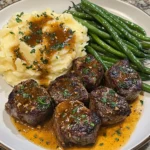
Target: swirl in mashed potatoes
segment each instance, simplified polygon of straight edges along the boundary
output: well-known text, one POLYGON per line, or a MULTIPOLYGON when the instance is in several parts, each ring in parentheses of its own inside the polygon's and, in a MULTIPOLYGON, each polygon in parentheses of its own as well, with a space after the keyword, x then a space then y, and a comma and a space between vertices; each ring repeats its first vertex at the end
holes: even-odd
POLYGON ((13 16, 9 21, 7 25, 3 27, 0 31, 0 74, 2 74, 7 83, 13 86, 24 80, 30 79, 34 79, 42 85, 47 85, 56 78, 61 75, 66 73, 70 68, 74 59, 87 55, 83 48, 86 46, 89 39, 87 35, 87 28, 83 26, 79 23, 69 14, 57 14, 49 10, 42 12, 34 12, 30 14, 19 13, 13 16))

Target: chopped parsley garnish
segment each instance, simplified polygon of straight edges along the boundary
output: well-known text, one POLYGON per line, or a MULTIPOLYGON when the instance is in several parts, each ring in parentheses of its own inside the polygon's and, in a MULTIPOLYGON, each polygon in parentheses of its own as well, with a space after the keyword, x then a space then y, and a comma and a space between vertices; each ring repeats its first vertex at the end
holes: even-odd
POLYGON ((103 146, 104 144, 105 143, 100 143, 99 146, 103 146))
POLYGON ((59 20, 59 17, 56 17, 56 20, 59 20))
POLYGON ((71 35, 75 33, 75 31, 72 31, 70 28, 68 31, 70 35, 71 33, 71 35))
POLYGON ((23 35, 25 34, 21 31, 19 31, 19 34, 23 35))
POLYGON ((53 50, 60 50, 66 46, 66 44, 64 43, 57 43, 50 48, 53 50))
POLYGON ((46 145, 49 145, 51 143, 47 141, 46 140, 46 145))
POLYGON ((21 12, 20 14, 17 14, 16 22, 19 23, 23 21, 19 18, 25 13, 21 12))
POLYGON ((86 57, 85 62, 87 63, 91 62, 91 58, 90 57, 86 57))
POLYGON ((52 33, 47 34, 49 35, 51 40, 54 40, 56 36, 56 33, 54 32, 52 33))
POLYGON ((30 98, 32 96, 30 94, 24 93, 22 94, 23 98, 30 98))
POLYGON ((41 41, 42 40, 36 39, 36 43, 40 43, 41 41))
POLYGON ((36 65, 39 63, 37 61, 33 61, 33 64, 36 65))
POLYGON ((21 17, 24 13, 24 12, 19 13, 21 14, 17 14, 17 17, 21 17))
POLYGON ((26 69, 30 69, 34 66, 31 65, 30 66, 26 66, 26 69))
POLYGON ((114 96, 116 92, 114 90, 110 89, 109 92, 110 95, 114 96))
POLYGON ((11 31, 10 34, 14 34, 15 33, 11 31))
POLYGON ((72 96, 71 95, 67 89, 66 88, 63 92, 63 96, 66 97, 72 96))
POLYGON ((20 88, 22 90, 25 88, 22 84, 20 88))
POLYGON ((118 130, 116 130, 117 135, 120 136, 121 136, 121 132, 119 128, 118 130))
POLYGON ((128 126, 125 127, 129 130, 131 128, 128 126))
POLYGON ((48 16, 46 12, 44 12, 43 11, 42 16, 47 17, 48 16))
POLYGON ((82 70, 83 74, 87 74, 86 75, 88 74, 90 70, 86 68, 83 68, 82 70))
POLYGON ((44 140, 43 138, 39 138, 39 139, 42 143, 44 140))
POLYGON ((48 59, 44 59, 42 56, 41 59, 39 60, 41 60, 43 64, 48 64, 48 59))
POLYGON ((84 119, 85 117, 86 119, 86 115, 83 114, 83 115, 80 116, 84 119))
POLYGON ((35 53, 35 49, 33 49, 29 52, 31 53, 35 53))
POLYGON ((16 18, 16 22, 19 23, 23 21, 19 18, 16 18))
POLYGON ((32 37, 27 35, 23 37, 23 39, 25 42, 31 39, 31 38, 32 37))
POLYGON ((43 106, 43 105, 49 107, 50 103, 49 105, 46 101, 47 97, 45 96, 40 96, 42 97, 38 97, 37 100, 39 104, 43 106))
POLYGON ((40 35, 43 34, 42 31, 42 29, 39 29, 39 31, 38 29, 36 33, 40 35))
POLYGON ((144 101, 142 100, 140 100, 141 105, 145 104, 144 103, 144 101))
POLYGON ((27 23, 29 24, 29 29, 33 29, 32 28, 33 23, 31 22, 27 23))
POLYGON ((37 134, 34 134, 34 138, 37 138, 37 134))
POLYGON ((115 142, 116 140, 118 143, 119 139, 120 138, 115 138, 115 142))
POLYGON ((63 28, 64 23, 60 23, 60 27, 63 28))
POLYGON ((107 98, 103 97, 102 99, 101 97, 101 101, 104 103, 107 103, 107 98))
POLYGON ((96 125, 94 123, 90 123, 90 126, 94 127, 96 125))
POLYGON ((118 105, 114 102, 110 102, 110 106, 113 108, 114 108, 118 105))
POLYGON ((79 107, 75 107, 72 111, 73 115, 74 114, 77 112, 78 108, 79 107))

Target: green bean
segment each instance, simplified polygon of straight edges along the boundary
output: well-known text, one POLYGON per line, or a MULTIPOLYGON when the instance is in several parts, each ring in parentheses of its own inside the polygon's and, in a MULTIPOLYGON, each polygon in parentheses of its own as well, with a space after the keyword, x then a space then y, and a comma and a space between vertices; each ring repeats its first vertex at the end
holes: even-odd
POLYGON ((150 93, 150 85, 146 84, 147 83, 142 83, 142 87, 143 91, 145 91, 149 93, 150 93))
POLYGON ((145 49, 149 49, 150 47, 150 43, 142 42, 141 43, 143 48, 145 49))
POLYGON ((97 23, 93 21, 85 20, 90 24, 103 31, 106 32, 105 28, 97 24, 97 23))
POLYGON ((144 74, 140 72, 139 71, 140 78, 141 76, 142 81, 146 81, 150 80, 150 76, 146 74, 144 74))
POLYGON ((89 20, 93 20, 93 16, 92 18, 90 15, 83 13, 69 10, 69 11, 66 12, 69 13, 76 17, 89 20))
MULTIPOLYGON (((129 45, 125 43, 125 44, 129 50, 131 50, 134 54, 136 56, 146 58, 150 58, 150 55, 145 54, 142 52, 136 49, 130 45, 129 45)), ((114 41, 110 40, 106 40, 107 44, 108 43, 115 48, 115 49, 120 50, 120 48, 114 41)))
POLYGON ((123 40, 123 42, 131 46, 136 49, 138 48, 133 44, 126 40, 123 40))
POLYGON ((105 70, 108 70, 107 66, 105 64, 98 53, 91 47, 90 46, 86 46, 88 47, 86 48, 88 52, 92 54, 103 66, 105 70))
POLYGON ((146 33, 144 29, 138 25, 132 22, 120 17, 115 15, 117 17, 125 23, 131 28, 134 30, 138 31, 139 32, 145 36, 146 36, 146 33))
POLYGON ((104 49, 100 46, 96 45, 98 44, 90 43, 90 46, 97 51, 103 54, 107 54, 105 55, 110 56, 114 58, 116 57, 111 53, 109 53, 104 49))
POLYGON ((103 55, 99 54, 104 61, 113 62, 111 63, 115 63, 120 60, 118 59, 113 58, 103 55))
POLYGON ((97 36, 97 35, 90 33, 91 37, 95 40, 96 43, 97 41, 97 45, 98 44, 112 54, 114 54, 116 56, 123 58, 127 58, 125 54, 116 50, 108 45, 97 36))
POLYGON ((109 45, 113 47, 117 50, 121 49, 119 47, 114 41, 110 40, 106 40, 106 41, 109 45))
POLYGON ((81 9, 80 4, 81 3, 77 4, 75 4, 72 0, 73 8, 78 12, 83 12, 81 13, 85 12, 81 9))
POLYGON ((139 50, 143 49, 142 48, 142 46, 138 40, 123 28, 122 27, 121 25, 117 23, 117 22, 110 17, 104 13, 102 9, 96 5, 86 0, 82 0, 82 4, 84 5, 81 5, 81 8, 86 12, 92 16, 96 19, 94 16, 98 14, 105 19, 119 30, 123 33, 123 34, 128 40, 136 45, 139 50), (87 7, 88 8, 91 10, 93 11, 88 11, 87 7), (98 13, 96 14, 92 13, 94 12, 98 13))
POLYGON ((87 27, 89 31, 92 31, 90 32, 94 33, 99 36, 105 39, 111 39, 111 36, 105 32, 104 32, 100 30, 94 26, 89 24, 87 21, 80 19, 76 17, 74 17, 75 19, 83 25, 87 27))
POLYGON ((107 61, 103 60, 103 61, 107 67, 108 65, 109 67, 109 68, 113 66, 114 64, 114 63, 107 61))
POLYGON ((144 29, 138 25, 132 22, 120 17, 109 12, 105 9, 101 7, 96 5, 98 7, 104 11, 106 13, 108 14, 106 15, 112 15, 110 16, 114 19, 115 18, 121 21, 127 25, 129 25, 127 26, 134 30, 139 31, 136 33, 140 32, 142 35, 146 36, 146 33, 144 29))
POLYGON ((105 9, 99 6, 99 7, 104 13, 110 17, 120 25, 131 34, 137 38, 141 40, 148 41, 150 41, 150 37, 147 37, 139 33, 138 32, 131 29, 119 18, 109 12, 105 9))
POLYGON ((123 34, 115 27, 113 26, 114 29, 120 37, 124 39, 125 38, 123 34))
POLYGON ((94 15, 95 18, 107 29, 113 38, 116 43, 117 43, 120 48, 128 57, 131 62, 132 62, 144 73, 150 74, 150 68, 145 67, 134 55, 127 47, 114 30, 108 22, 101 17, 97 15, 94 15))

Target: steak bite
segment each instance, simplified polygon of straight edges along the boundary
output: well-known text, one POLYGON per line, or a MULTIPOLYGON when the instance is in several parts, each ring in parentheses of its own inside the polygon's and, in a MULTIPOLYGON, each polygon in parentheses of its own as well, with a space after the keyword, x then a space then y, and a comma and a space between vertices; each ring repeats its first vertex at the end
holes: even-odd
POLYGON ((88 93, 84 86, 83 85, 78 78, 74 77, 66 76, 63 76, 59 77, 54 81, 51 83, 48 89, 48 91, 51 97, 54 101, 56 105, 66 100, 78 100, 83 102, 86 103, 88 102, 88 93))
POLYGON ((42 122, 43 121, 49 116, 52 114, 53 108, 51 99, 47 91, 43 87, 39 86, 37 82, 31 79, 31 80, 24 81, 15 86, 8 98, 8 101, 5 106, 6 111, 13 117, 30 125, 35 126, 42 122))
POLYGON ((54 117, 54 126, 56 135, 59 141, 62 146, 81 145, 83 146, 86 145, 95 143, 100 125, 100 120, 98 116, 90 111, 89 109, 84 106, 84 104, 78 101, 65 101, 56 106, 54 117))
POLYGON ((114 89, 120 95, 124 97, 127 101, 131 101, 135 100, 138 96, 142 89, 142 81, 140 77, 136 71, 129 66, 129 64, 128 60, 121 60, 114 65, 106 72, 105 76, 106 82, 106 86, 107 86, 114 89))
POLYGON ((94 57, 95 56, 90 55, 86 55, 88 56, 78 58, 75 60, 74 60, 72 69, 71 74, 72 74, 79 77, 88 91, 90 91, 97 87, 100 83, 102 79, 104 74, 104 70, 102 64, 97 61, 94 57))
POLYGON ((102 125, 110 125, 115 124, 124 120, 131 112, 130 108, 127 102, 124 98, 120 96, 113 90, 109 88, 105 87, 98 87, 98 88, 91 92, 90 97, 90 109, 94 112, 100 117, 101 117, 102 123, 102 125))

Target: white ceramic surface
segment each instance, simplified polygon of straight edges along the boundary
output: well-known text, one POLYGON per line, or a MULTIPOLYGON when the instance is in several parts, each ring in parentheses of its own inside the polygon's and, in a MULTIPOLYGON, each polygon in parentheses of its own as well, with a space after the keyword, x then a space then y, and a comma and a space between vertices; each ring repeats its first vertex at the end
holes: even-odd
MULTIPOLYGON (((2 77, 0 77, 0 142, 12 149, 15 150, 42 150, 43 148, 37 146, 30 142, 20 135, 13 125, 7 113, 5 112, 4 107, 7 100, 8 95, 10 92, 12 88, 4 81, 2 77)), ((0 11, 0 27, 1 29, 4 24, 6 24, 11 15, 17 12, 30 12, 36 10, 45 10, 46 8, 50 8, 58 13, 60 13, 67 9, 70 4, 71 6, 71 4, 70 0, 23 0, 21 1, 16 3, 0 11)), ((115 0, 92 0, 93 2, 102 6, 114 13, 124 17, 130 20, 135 22, 144 28, 150 37, 150 17, 135 7, 123 2, 115 0)), ((137 126, 134 132, 129 141, 122 149, 123 150, 129 150, 131 149, 140 143, 150 135, 150 94, 146 93, 145 92, 144 101, 144 110, 141 118, 137 125, 137 126)), ((76 3, 80 2, 80 0, 72 0, 76 3)))

